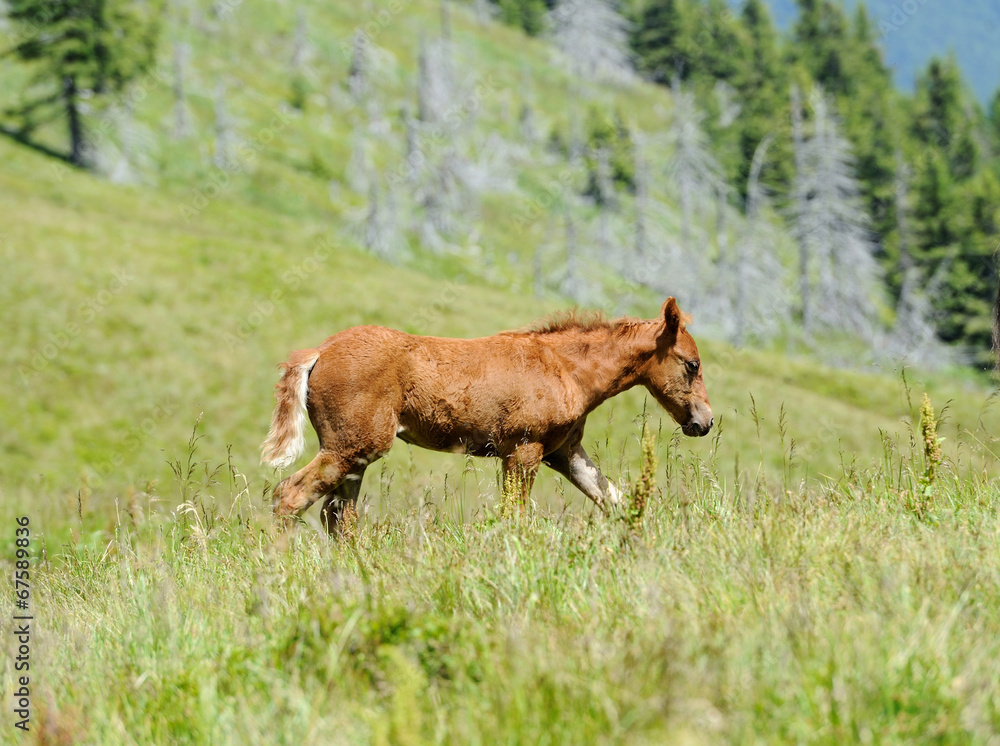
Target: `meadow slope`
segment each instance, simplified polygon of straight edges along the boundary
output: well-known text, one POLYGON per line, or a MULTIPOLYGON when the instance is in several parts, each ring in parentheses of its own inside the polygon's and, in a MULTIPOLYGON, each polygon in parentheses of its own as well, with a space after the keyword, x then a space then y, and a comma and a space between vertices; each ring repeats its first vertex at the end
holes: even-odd
MULTIPOLYGON (((27 743, 437 743, 994 742, 1000 732, 1000 534, 996 449, 1000 423, 990 379, 976 372, 831 368, 775 348, 738 350, 698 333, 717 428, 709 439, 687 440, 642 391, 630 391, 592 414, 585 443, 607 474, 629 487, 643 472, 659 486, 632 522, 603 518, 559 479, 542 472, 529 511, 514 510, 498 488, 495 463, 397 446, 366 481, 359 522, 334 543, 308 525, 286 535, 275 531, 267 507, 274 474, 258 466, 258 447, 268 427, 277 362, 347 326, 372 322, 420 334, 476 336, 525 325, 568 305, 554 286, 532 293, 530 259, 552 224, 540 200, 558 177, 551 164, 527 158, 511 187, 487 193, 477 206, 478 233, 432 251, 409 234, 410 253, 389 264, 361 249, 366 197, 350 185, 352 116, 333 117, 347 64, 340 47, 369 12, 352 4, 305 3, 322 73, 301 113, 289 110, 290 75, 280 64, 242 68, 238 60, 286 58, 295 22, 291 5, 245 0, 225 22, 205 18, 183 33, 194 51, 191 104, 198 133, 182 143, 166 137, 170 91, 155 84, 134 112, 154 166, 127 186, 72 170, 39 152, 0 137, 0 292, 9 375, 0 380, 0 524, 9 532, 18 514, 31 519, 35 731, 27 743), (225 78, 233 117, 245 137, 275 136, 226 180, 210 165, 212 89, 225 78), (917 414, 924 391, 941 414, 944 460, 933 474, 917 414), (640 459, 642 420, 647 421, 660 466, 640 459)), ((471 60, 495 77, 497 95, 485 96, 474 126, 515 139, 519 106, 530 99, 544 124, 562 121, 568 88, 545 46, 457 7, 452 22, 471 60)), ((408 89, 420 32, 438 23, 437 2, 413 2, 379 29, 377 42, 392 55, 381 84, 396 106, 408 89)), ((652 132, 671 102, 666 91, 640 86, 602 90, 593 102, 652 132)), ((664 299, 624 286, 604 309, 651 317, 664 299)), ((399 154, 389 145, 370 154, 388 170, 399 154)), ((9 91, 24 74, 4 63, 0 79, 9 91)), ((0 689, 13 690, 8 655, 0 672, 0 689)), ((15 545, 3 541, 0 564, 9 570, 15 545)))

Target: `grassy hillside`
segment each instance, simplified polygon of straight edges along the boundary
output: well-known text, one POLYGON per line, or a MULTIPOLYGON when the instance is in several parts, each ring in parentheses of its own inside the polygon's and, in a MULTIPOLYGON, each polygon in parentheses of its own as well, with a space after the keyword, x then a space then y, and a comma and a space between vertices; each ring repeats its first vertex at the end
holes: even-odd
MULTIPOLYGON (((471 236, 458 234, 438 252, 421 246, 416 231, 408 232, 409 253, 394 267, 361 251, 365 195, 350 185, 350 146, 360 112, 344 99, 344 42, 358 25, 379 17, 372 38, 382 50, 377 85, 383 102, 407 103, 420 34, 436 32, 438 4, 418 3, 386 19, 369 11, 308 4, 310 96, 302 112, 288 107, 292 75, 285 63, 296 18, 290 8, 249 1, 215 19, 207 11, 173 28, 191 47, 190 100, 196 132, 184 140, 170 138, 170 87, 153 75, 134 91, 134 130, 156 165, 132 185, 116 185, 80 172, 9 141, 0 142, 0 192, 6 212, 1 244, 6 272, 0 291, 9 318, 7 352, 14 373, 3 382, 2 481, 6 504, 45 505, 54 519, 81 500, 85 511, 107 517, 124 490, 150 488, 167 501, 177 498, 167 461, 183 456, 188 436, 199 417, 205 457, 221 461, 228 445, 242 472, 264 479, 255 457, 268 420, 276 365, 291 349, 314 345, 338 329, 361 323, 381 323, 416 333, 475 336, 525 324, 567 304, 551 286, 541 300, 528 297, 533 247, 546 244, 558 206, 559 165, 542 157, 515 159, 514 186, 484 191, 471 236), (227 171, 211 166, 213 80, 226 82, 228 114, 250 154, 227 171), (280 62, 252 70, 239 62, 264 54, 280 62)), ((898 434, 912 413, 898 371, 856 372, 829 369, 771 351, 737 351, 703 338, 709 390, 721 425, 717 442, 681 441, 679 447, 717 458, 733 476, 761 460, 767 469, 781 469, 794 439, 794 478, 814 480, 837 472, 845 459, 868 463, 881 454, 880 432, 898 434)), ((475 103, 474 133, 494 132, 515 142, 520 104, 531 102, 543 128, 566 116, 568 83, 545 45, 498 24, 481 25, 465 8, 454 9, 454 44, 473 79, 490 81, 475 103)), ((948 445, 988 439, 996 419, 983 383, 910 372, 910 386, 949 403, 948 445)), ((587 435, 610 473, 624 473, 637 457, 636 419, 648 404, 637 390, 595 413, 587 435)), ((414 500, 423 488, 455 480, 467 466, 457 457, 413 452, 401 444, 387 461, 398 503, 414 500)), ((654 132, 671 100, 665 91, 638 85, 592 89, 585 105, 616 111, 643 131, 654 132)), ((393 112, 385 111, 391 134, 368 153, 389 176, 400 167, 402 132, 393 112)), ((609 308, 650 316, 663 299, 625 286, 609 308)), ((674 430, 661 411, 650 409, 665 444, 674 430)), ((543 505, 559 499, 551 476, 539 486, 543 505)), ((492 495, 493 465, 483 461, 478 482, 492 495)), ((25 77, 18 67, 1 71, 11 84, 25 77)), ((107 153, 124 135, 108 127, 107 153)), ((55 146, 61 133, 50 129, 38 135, 55 146)), ((679 298, 698 290, 678 286, 679 298)))
MULTIPOLYGON (((539 302, 472 281, 445 280, 420 271, 393 267, 370 257, 325 223, 221 200, 194 226, 176 221, 170 195, 149 189, 123 189, 78 173, 53 170, 43 156, 0 142, 5 168, 0 175, 0 193, 9 210, 4 256, 6 275, 2 301, 10 311, 8 357, 14 374, 3 381, 2 480, 6 507, 32 505, 58 523, 81 494, 85 509, 107 517, 128 488, 143 490, 155 479, 154 492, 170 502, 178 497, 167 461, 183 457, 192 426, 201 417, 202 456, 222 462, 228 445, 240 470, 263 480, 268 474, 256 466, 257 448, 268 426, 276 367, 290 349, 314 345, 338 329, 361 323, 384 324, 415 333, 474 336, 523 325, 564 305, 556 301, 539 302)), ((727 475, 761 461, 771 470, 780 466, 792 439, 796 440, 794 477, 815 479, 838 472, 843 458, 866 464, 881 455, 880 431, 901 434, 912 413, 901 379, 891 370, 882 375, 831 369, 771 352, 738 351, 706 339, 702 344, 710 395, 721 425, 717 442, 681 440, 678 447, 705 455, 714 450, 727 475), (778 432, 783 407, 786 432, 784 447, 778 432), (759 441, 750 397, 755 401, 761 432, 759 441)), ((638 456, 636 419, 646 407, 667 443, 675 425, 638 390, 610 402, 592 416, 587 438, 611 473, 623 472, 638 456)), ((939 406, 948 401, 948 447, 975 439, 990 441, 997 419, 988 390, 980 384, 910 372, 909 384, 917 392, 927 389, 939 406)), ((395 475, 392 502, 398 508, 417 500, 424 487, 457 480, 467 466, 461 457, 420 452, 399 443, 386 464, 395 475)), ((486 496, 495 494, 492 462, 476 462, 486 496)), ((538 492, 543 504, 554 500, 555 478, 545 477, 538 492)), ((656 313, 658 302, 637 310, 656 313)))
POLYGON ((38 743, 449 743, 841 743, 988 742, 1000 732, 998 517, 997 491, 979 480, 940 480, 927 512, 915 513, 902 496, 911 486, 891 476, 912 464, 892 458, 879 484, 854 479, 822 495, 744 503, 686 474, 684 502, 652 504, 637 534, 613 522, 586 523, 572 514, 556 517, 487 514, 474 524, 458 524, 422 510, 407 520, 366 527, 336 544, 311 533, 282 541, 238 486, 191 490, 192 508, 176 516, 125 510, 114 539, 96 549, 77 544, 36 572, 34 611, 44 633, 36 636, 32 665, 43 678, 36 687, 38 743))
MULTIPOLYGON (((169 86, 154 79, 134 106, 131 177, 123 183, 79 172, 34 149, 0 137, 0 295, 8 375, 0 379, 0 521, 12 538, 15 516, 30 517, 32 731, 20 743, 445 743, 990 742, 1000 734, 1000 574, 996 439, 1000 426, 990 382, 970 372, 830 368, 780 349, 732 349, 694 321, 718 427, 709 439, 687 440, 641 390, 629 392, 593 413, 585 444, 610 477, 659 485, 629 522, 595 516, 584 498, 545 471, 535 487, 536 509, 517 511, 497 488, 495 463, 397 446, 367 477, 360 519, 336 542, 312 530, 277 532, 266 499, 275 475, 258 466, 258 447, 268 427, 277 362, 347 326, 374 322, 421 334, 476 336, 526 324, 568 305, 553 281, 536 297, 530 273, 537 245, 550 266, 564 260, 551 240, 565 185, 544 141, 572 105, 612 110, 650 134, 671 104, 667 93, 640 85, 573 93, 543 44, 455 7, 452 30, 467 73, 491 80, 460 134, 432 135, 423 147, 436 158, 457 139, 477 158, 489 151, 487 133, 502 136, 510 178, 483 189, 439 244, 424 245, 410 196, 397 190, 405 249, 390 263, 364 250, 369 179, 385 186, 405 152, 400 107, 412 102, 412 70, 421 32, 437 33, 438 2, 413 2, 386 16, 356 4, 304 3, 311 45, 308 98, 302 111, 291 108, 293 5, 245 0, 216 18, 194 2, 170 32, 191 45, 190 102, 195 133, 173 140, 169 86), (365 22, 379 47, 382 113, 361 112, 347 100, 343 43, 365 22), (212 167, 213 94, 220 80, 235 133, 252 149, 229 170, 212 167), (933 470, 935 435, 920 430, 916 409, 925 390, 940 412, 945 461, 933 470), (543 135, 519 152, 519 110, 533 106, 543 135), (358 122, 388 122, 362 138, 370 165, 357 180, 358 122), (642 417, 654 432, 659 466, 639 458, 642 417)), ((651 316, 664 299, 620 282, 601 298, 605 310, 651 316)), ((0 91, 16 91, 26 72, 0 62, 0 91)), ((103 153, 111 175, 123 141, 113 126, 103 153)), ((13 578, 16 544, 3 541, 0 563, 13 578)), ((0 690, 16 691, 9 655, 0 669, 0 690)), ((56 148, 61 133, 47 128, 37 138, 56 148)), ((703 297, 704 288, 678 286, 678 297, 703 297)), ((677 230, 668 198, 662 228, 677 230)))

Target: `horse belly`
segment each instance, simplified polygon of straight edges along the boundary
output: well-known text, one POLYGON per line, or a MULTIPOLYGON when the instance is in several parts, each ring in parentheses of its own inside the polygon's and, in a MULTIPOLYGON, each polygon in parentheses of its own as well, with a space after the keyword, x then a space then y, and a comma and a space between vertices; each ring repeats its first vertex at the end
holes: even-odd
POLYGON ((551 396, 551 391, 530 385, 517 391, 501 391, 478 388, 470 393, 467 389, 451 396, 413 397, 400 414, 397 437, 405 442, 432 450, 481 456, 506 455, 517 445, 528 441, 545 443, 565 436, 577 418, 565 412, 551 396))
POLYGON ((465 454, 477 456, 497 456, 498 452, 496 438, 483 430, 458 424, 450 426, 441 423, 431 424, 415 418, 407 418, 404 414, 397 429, 397 438, 409 444, 435 451, 465 454))

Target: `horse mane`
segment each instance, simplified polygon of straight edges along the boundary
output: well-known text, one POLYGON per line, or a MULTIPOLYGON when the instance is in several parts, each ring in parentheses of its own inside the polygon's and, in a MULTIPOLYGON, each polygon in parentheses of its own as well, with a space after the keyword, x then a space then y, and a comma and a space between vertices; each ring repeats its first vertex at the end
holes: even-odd
MULTIPOLYGON (((659 323, 662 319, 640 319, 627 316, 609 320, 601 310, 590 311, 574 308, 569 310, 557 312, 536 323, 512 331, 511 333, 543 335, 569 331, 589 332, 602 329, 614 332, 632 331, 636 327, 653 323, 659 323)), ((692 316, 682 312, 681 319, 683 325, 691 324, 692 316)))
POLYGON ((654 323, 659 320, 638 319, 630 317, 623 317, 615 319, 608 319, 602 311, 584 311, 574 308, 569 310, 557 312, 538 322, 514 331, 514 333, 543 335, 569 331, 589 332, 602 329, 614 332, 623 331, 639 325, 654 323))
POLYGON ((602 311, 584 311, 574 308, 569 310, 557 312, 540 321, 519 330, 524 332, 540 334, 547 334, 571 330, 588 331, 612 327, 616 322, 608 320, 602 311))

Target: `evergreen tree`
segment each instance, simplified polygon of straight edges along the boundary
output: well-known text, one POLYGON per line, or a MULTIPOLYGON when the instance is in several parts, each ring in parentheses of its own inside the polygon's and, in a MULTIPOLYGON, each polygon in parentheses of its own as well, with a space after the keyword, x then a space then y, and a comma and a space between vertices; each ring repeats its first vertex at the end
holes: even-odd
POLYGON ((741 12, 741 21, 747 32, 747 60, 733 81, 741 106, 741 113, 737 121, 740 158, 734 180, 742 201, 746 201, 749 196, 746 191, 755 152, 760 143, 771 133, 778 135, 770 145, 771 157, 762 164, 758 179, 774 191, 786 191, 791 182, 793 172, 790 145, 791 140, 786 117, 780 114, 785 108, 785 93, 788 89, 788 74, 781 60, 777 34, 764 0, 746 0, 741 12))
POLYGON ((928 65, 926 72, 918 79, 913 130, 915 136, 921 142, 949 152, 951 143, 960 126, 963 116, 961 101, 961 80, 954 58, 944 59, 934 58, 928 65))
POLYGON ((760 179, 769 148, 775 139, 769 134, 755 148, 746 190, 747 196, 745 205, 746 221, 739 232, 734 259, 728 268, 733 287, 728 294, 732 305, 730 339, 733 345, 742 348, 751 332, 762 338, 777 333, 789 315, 786 271, 774 250, 777 229, 763 214, 768 198, 760 179))
POLYGON ((848 24, 841 6, 831 0, 797 0, 799 14, 793 29, 793 58, 804 65, 814 80, 828 93, 837 96, 850 93, 851 82, 846 64, 848 24))
POLYGON ((693 42, 691 29, 692 15, 687 0, 651 0, 643 8, 633 27, 632 46, 640 72, 655 82, 666 85, 677 75, 684 81, 691 73, 691 62, 694 57, 693 42))
MULTIPOLYGON (((871 228, 880 242, 895 229, 895 155, 899 138, 891 76, 875 40, 874 30, 863 4, 856 11, 852 33, 847 39, 847 70, 850 82, 846 93, 838 102, 839 110, 845 113, 844 121, 845 131, 852 144, 855 157, 855 171, 861 187, 861 195, 871 220, 871 228)), ((891 254, 886 256, 885 266, 891 268, 893 261, 891 254)))
POLYGON ((1000 152, 1000 89, 998 89, 989 103, 988 118, 993 149, 993 153, 1000 152))
POLYGON ((173 77, 172 90, 174 98, 174 117, 173 138, 178 139, 186 138, 192 134, 190 111, 187 103, 185 91, 186 67, 190 52, 190 47, 180 42, 173 42, 173 77))
POLYGON ((595 154, 601 151, 606 152, 608 173, 612 186, 632 191, 635 187, 633 146, 631 133, 618 113, 610 117, 593 108, 589 113, 588 130, 588 141, 585 156, 585 164, 588 176, 584 194, 599 201, 601 190, 598 186, 598 165, 595 154))
POLYGON ((695 16, 695 40, 694 75, 712 80, 733 81, 748 62, 747 56, 748 42, 746 31, 724 0, 708 0, 705 5, 700 6, 695 16))
POLYGON ((8 17, 16 24, 20 39, 13 49, 14 54, 23 61, 35 64, 40 92, 18 110, 27 129, 57 117, 65 117, 69 138, 69 160, 79 166, 87 165, 86 131, 80 104, 82 96, 117 93, 153 64, 159 31, 160 5, 154 2, 138 3, 127 0, 8 0, 8 17))
POLYGON ((542 0, 496 0, 501 20, 509 25, 521 28, 530 35, 539 35, 545 30, 545 15, 547 10, 546 3, 542 0))

